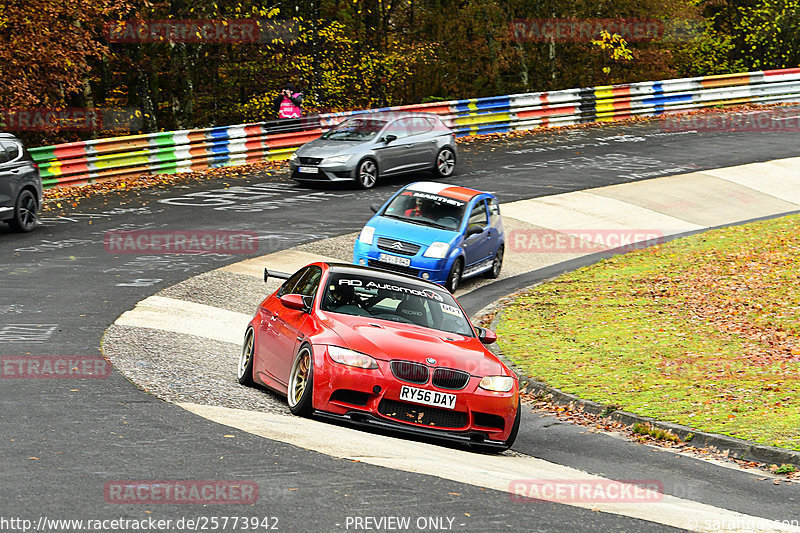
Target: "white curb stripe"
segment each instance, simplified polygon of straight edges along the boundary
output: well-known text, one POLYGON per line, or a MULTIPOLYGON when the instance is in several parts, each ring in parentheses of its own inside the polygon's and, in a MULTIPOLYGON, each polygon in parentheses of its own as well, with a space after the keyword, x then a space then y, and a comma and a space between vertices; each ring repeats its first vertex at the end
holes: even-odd
MULTIPOLYGON (((508 492, 512 482, 522 480, 572 480, 578 482, 601 481, 605 479, 579 470, 531 457, 479 455, 470 452, 364 432, 308 419, 235 409, 184 403, 179 406, 204 418, 260 436, 337 457, 408 472, 430 475, 476 486, 508 492)), ((635 503, 568 502, 552 501, 576 507, 601 511, 700 532, 740 531, 746 528, 745 524, 758 524, 758 532, 800 532, 800 528, 663 494, 659 501, 635 503), (720 529, 719 524, 732 524, 734 528, 720 529)))
POLYGON ((253 316, 192 302, 157 296, 152 296, 138 303, 135 308, 122 314, 115 323, 117 325, 146 328, 201 337, 234 344, 241 344, 246 327, 253 316))
POLYGON ((562 230, 568 229, 585 230, 590 229, 613 230, 617 229, 630 230, 660 230, 667 235, 700 229, 704 227, 685 220, 664 214, 627 202, 584 191, 578 191, 533 199, 501 204, 501 213, 524 222, 551 229, 562 230))
POLYGON ((279 272, 291 274, 310 263, 318 261, 339 262, 339 260, 324 256, 294 249, 290 249, 281 251, 243 261, 223 267, 220 270, 226 271, 238 274, 247 275, 259 278, 263 277, 264 268, 271 270, 275 270, 279 272))
POLYGON ((734 167, 702 171, 702 173, 726 180, 791 203, 800 204, 800 157, 770 162, 745 165, 734 167))

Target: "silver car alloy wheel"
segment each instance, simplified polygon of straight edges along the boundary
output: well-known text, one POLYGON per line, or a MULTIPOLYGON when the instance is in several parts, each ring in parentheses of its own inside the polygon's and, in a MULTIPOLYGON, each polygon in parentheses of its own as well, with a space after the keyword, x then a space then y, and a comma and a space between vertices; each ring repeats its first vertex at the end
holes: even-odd
POLYGON ((444 177, 449 176, 453 173, 455 166, 455 154, 448 148, 444 148, 439 153, 437 157, 437 168, 440 175, 444 177))
POLYGON ((15 207, 14 216, 10 222, 12 229, 18 232, 28 232, 34 229, 37 223, 37 201, 33 192, 25 188, 17 198, 15 207))
POLYGON ((360 163, 358 169, 358 180, 360 185, 364 188, 369 188, 373 187, 377 180, 377 167, 373 161, 368 159, 360 163))

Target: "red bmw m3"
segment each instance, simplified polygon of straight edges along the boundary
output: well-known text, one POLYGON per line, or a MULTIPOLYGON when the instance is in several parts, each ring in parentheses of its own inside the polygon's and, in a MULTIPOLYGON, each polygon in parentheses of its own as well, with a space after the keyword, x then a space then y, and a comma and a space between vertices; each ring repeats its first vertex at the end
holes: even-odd
POLYGON ((246 331, 238 369, 239 383, 247 385, 259 384, 286 396, 292 414, 333 418, 364 426, 370 426, 465 443, 480 449, 501 451, 509 448, 516 438, 520 421, 518 377, 483 345, 496 341, 494 332, 472 325, 455 298, 442 286, 401 274, 353 265, 318 262, 306 266, 287 278, 281 287, 262 302, 246 331))

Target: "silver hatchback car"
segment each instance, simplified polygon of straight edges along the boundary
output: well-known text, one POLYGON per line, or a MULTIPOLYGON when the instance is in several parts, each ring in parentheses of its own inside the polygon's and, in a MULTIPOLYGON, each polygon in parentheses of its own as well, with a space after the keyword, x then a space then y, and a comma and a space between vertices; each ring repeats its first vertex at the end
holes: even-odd
POLYGON ((425 113, 399 113, 388 112, 355 115, 346 119, 317 139, 299 147, 289 160, 291 178, 301 182, 329 182, 354 180, 364 189, 372 188, 380 177, 416 171, 431 170, 440 178, 446 178, 454 174, 457 156, 455 135, 437 115, 425 113))

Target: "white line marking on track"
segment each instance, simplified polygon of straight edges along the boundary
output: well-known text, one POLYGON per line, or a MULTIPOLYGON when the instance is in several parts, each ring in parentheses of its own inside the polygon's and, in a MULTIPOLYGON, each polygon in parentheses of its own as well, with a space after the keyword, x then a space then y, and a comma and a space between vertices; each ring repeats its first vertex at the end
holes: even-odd
MULTIPOLYGON (((501 455, 479 455, 471 452, 369 433, 303 418, 188 403, 179 406, 204 418, 260 436, 333 456, 398 470, 434 476, 480 487, 509 492, 512 482, 522 480, 551 480, 583 482, 600 481, 604 478, 532 457, 524 457, 501 455)), ((758 524, 758 532, 800 532, 800 528, 785 524, 663 494, 659 501, 639 502, 553 502, 610 513, 700 532, 741 531, 747 530, 747 524, 758 524)))
POLYGON ((134 309, 123 313, 114 324, 125 326, 140 327, 197 336, 234 344, 241 344, 246 327, 252 316, 222 309, 207 305, 158 296, 151 296, 139 302, 134 309))

